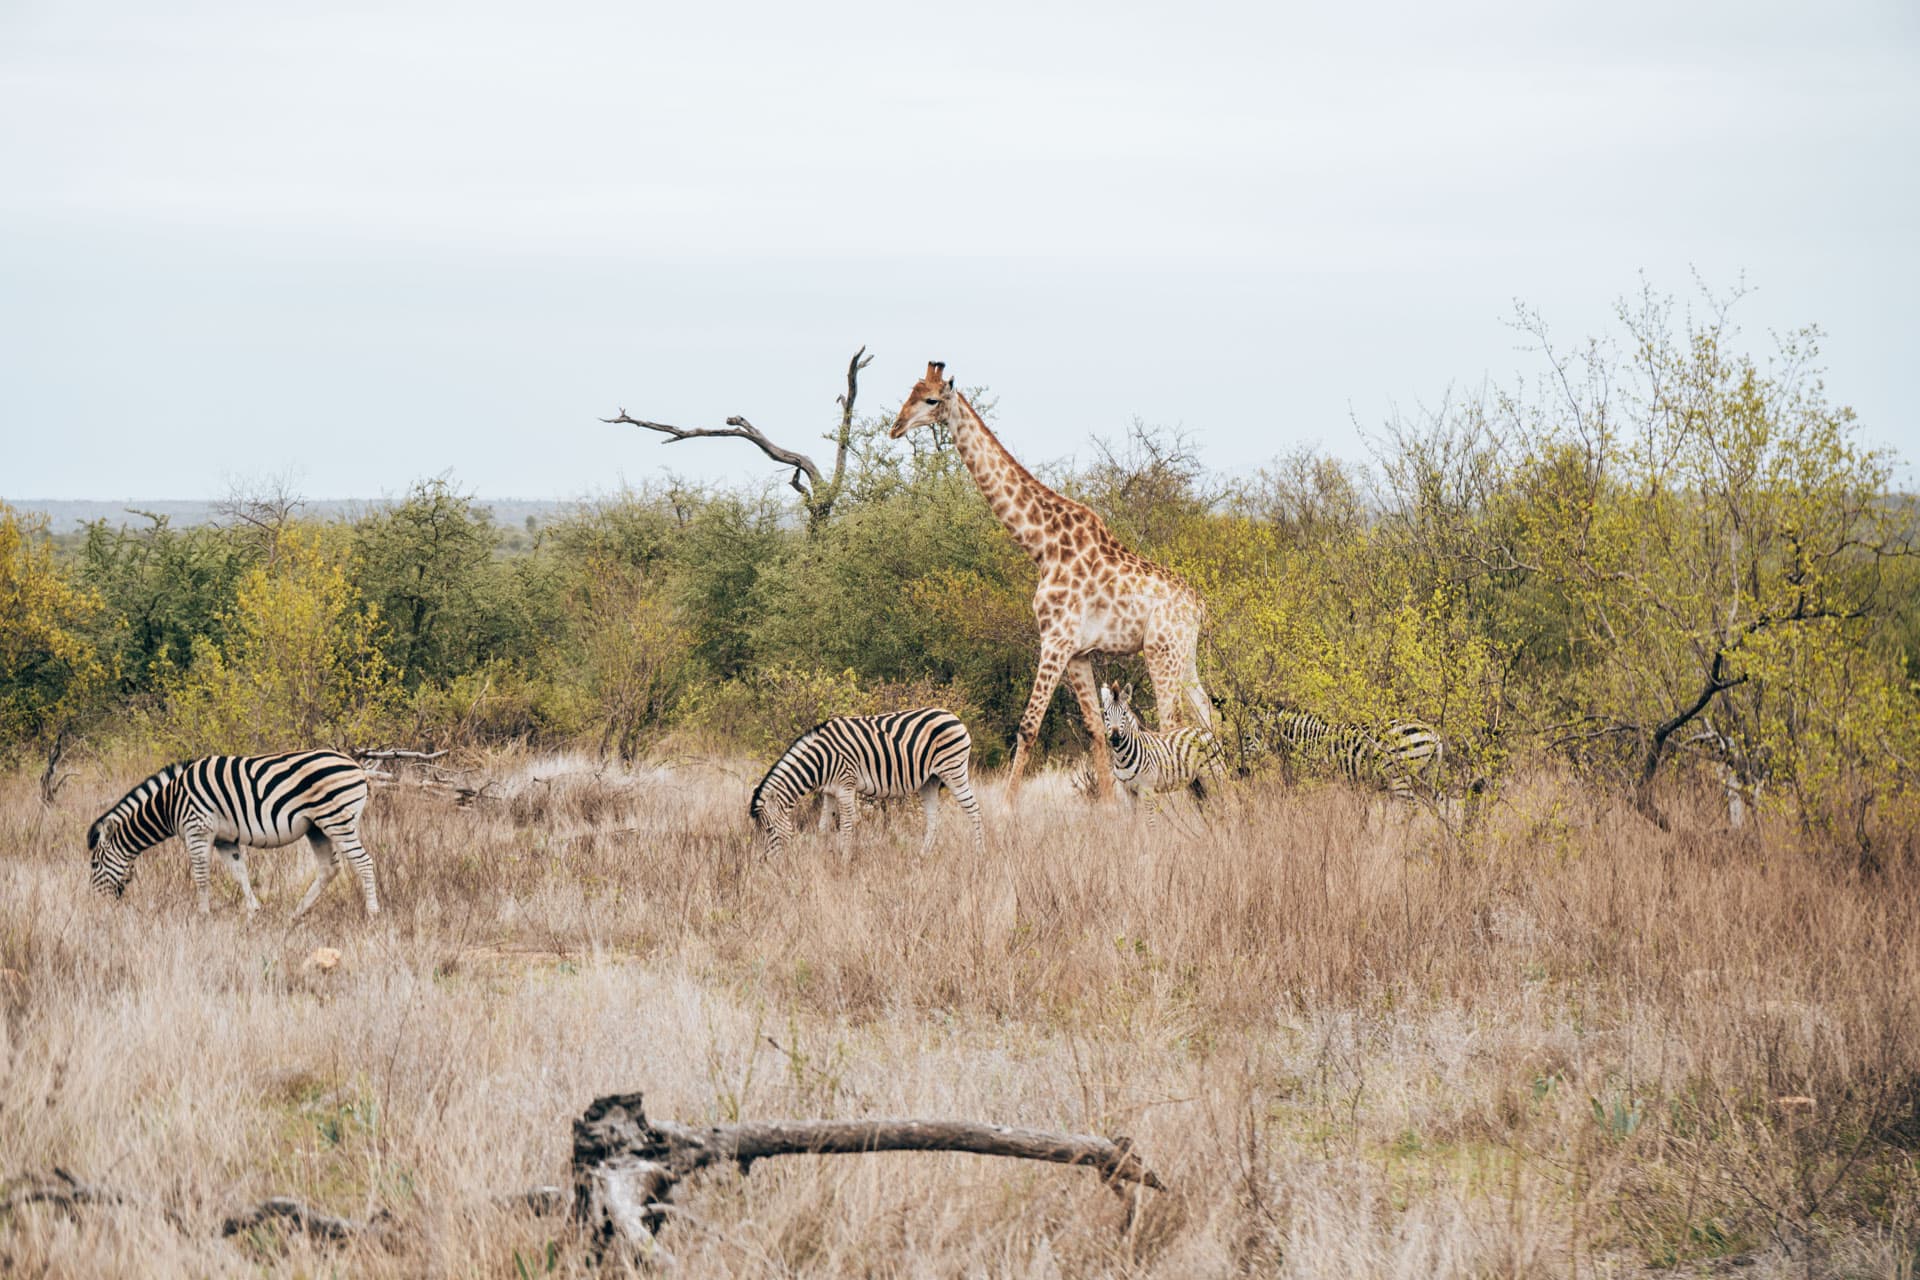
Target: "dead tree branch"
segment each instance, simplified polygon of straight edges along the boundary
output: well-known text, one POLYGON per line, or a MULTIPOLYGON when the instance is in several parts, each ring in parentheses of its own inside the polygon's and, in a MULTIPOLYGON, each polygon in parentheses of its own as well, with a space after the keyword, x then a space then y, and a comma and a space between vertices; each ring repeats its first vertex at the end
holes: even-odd
POLYGON ((689 428, 632 416, 622 406, 614 417, 600 419, 605 423, 631 425, 663 434, 663 444, 698 438, 741 438, 749 441, 770 459, 793 470, 788 483, 800 496, 808 511, 811 525, 826 519, 839 495, 851 436, 858 372, 873 361, 863 345, 849 361, 846 393, 836 399, 842 410, 832 476, 824 479, 817 463, 808 455, 776 443, 743 416, 730 416, 725 428, 689 428))
POLYGON ((71 1211, 82 1206, 122 1206, 156 1210, 178 1229, 182 1224, 177 1214, 118 1191, 85 1183, 63 1167, 55 1167, 50 1178, 32 1179, 17 1187, 0 1201, 0 1211, 7 1211, 33 1204, 45 1204, 71 1211))
POLYGON ((43 805, 50 807, 55 803, 58 792, 72 773, 59 771, 58 766, 65 753, 68 741, 68 730, 63 727, 56 735, 49 749, 45 769, 40 779, 39 788, 43 805))
POLYGON ((770 458, 795 470, 788 484, 809 501, 823 484, 818 466, 806 455, 776 444, 745 418, 737 415, 727 418, 728 428, 688 428, 632 417, 622 407, 615 417, 602 419, 606 423, 631 425, 663 433, 669 438, 662 443, 671 443, 688 439, 732 437, 748 439, 770 458))
POLYGON ((388 1215, 383 1210, 364 1222, 319 1212, 293 1197, 278 1196, 268 1198, 245 1210, 224 1219, 218 1232, 223 1237, 229 1237, 272 1222, 283 1222, 313 1238, 334 1242, 341 1242, 368 1233, 383 1234, 391 1227, 388 1215))
POLYGON ((432 761, 448 755, 448 750, 424 751, 397 749, 376 749, 372 750, 359 750, 352 753, 357 760, 389 760, 432 761))
POLYGON ((641 1093, 597 1097, 574 1124, 574 1216, 601 1248, 616 1242, 637 1257, 653 1256, 675 1186, 694 1173, 714 1165, 733 1164, 744 1174, 755 1161, 781 1155, 865 1153, 883 1151, 952 1151, 1092 1167, 1116 1190, 1124 1183, 1165 1191, 1167 1186, 1133 1153, 1130 1141, 966 1122, 900 1119, 851 1121, 785 1121, 700 1128, 646 1120, 641 1093))

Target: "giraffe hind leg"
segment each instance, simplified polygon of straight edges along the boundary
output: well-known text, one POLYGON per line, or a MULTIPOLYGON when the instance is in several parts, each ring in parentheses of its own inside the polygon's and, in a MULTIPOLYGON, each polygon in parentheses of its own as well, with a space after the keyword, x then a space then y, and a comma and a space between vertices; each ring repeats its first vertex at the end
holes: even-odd
POLYGON ((1089 752, 1095 799, 1106 800, 1112 798, 1113 786, 1111 755, 1099 698, 1098 686, 1091 659, 1079 656, 1068 663, 1065 669, 1065 677, 1076 698, 1089 735, 1089 752))

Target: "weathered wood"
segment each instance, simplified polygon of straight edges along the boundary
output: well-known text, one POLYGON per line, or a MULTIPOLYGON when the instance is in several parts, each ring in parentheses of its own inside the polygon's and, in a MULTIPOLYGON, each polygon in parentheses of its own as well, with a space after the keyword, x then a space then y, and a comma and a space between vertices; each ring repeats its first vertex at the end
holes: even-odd
POLYGON ((314 1238, 338 1243, 370 1232, 383 1234, 390 1224, 384 1210, 365 1222, 322 1213, 293 1197, 277 1196, 263 1200, 250 1208, 222 1220, 219 1235, 229 1237, 259 1226, 275 1222, 284 1223, 314 1238))
POLYGON ((889 1119, 849 1121, 787 1121, 696 1127, 646 1119, 642 1093, 597 1097, 574 1125, 574 1216, 601 1249, 617 1242, 636 1256, 651 1256, 666 1218, 670 1196, 680 1181, 709 1166, 731 1163, 747 1173, 755 1161, 782 1155, 866 1153, 884 1151, 947 1151, 1089 1166, 1117 1189, 1123 1182, 1163 1191, 1167 1185, 1133 1153, 1131 1141, 960 1121, 889 1119))
POLYGON ((835 445, 832 476, 825 476, 812 456, 776 443, 742 415, 729 416, 726 428, 692 428, 631 416, 623 407, 612 417, 600 419, 605 423, 631 425, 662 434, 666 444, 692 439, 713 438, 738 438, 748 440, 772 461, 793 469, 788 485, 800 495, 809 514, 810 528, 827 520, 842 490, 853 424, 858 374, 874 360, 863 345, 850 359, 846 375, 847 391, 836 399, 842 413, 837 433, 829 438, 835 445))

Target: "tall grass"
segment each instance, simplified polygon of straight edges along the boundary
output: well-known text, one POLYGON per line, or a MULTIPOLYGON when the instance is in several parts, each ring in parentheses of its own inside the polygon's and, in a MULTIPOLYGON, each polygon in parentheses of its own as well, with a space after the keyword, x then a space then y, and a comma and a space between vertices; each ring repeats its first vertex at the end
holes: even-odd
POLYGON ((1671 834, 1549 772, 1526 777, 1467 841, 1345 790, 1248 783, 1149 832, 1122 808, 1090 809, 1058 777, 1037 780, 1011 815, 988 780, 986 857, 950 817, 937 854, 918 859, 918 805, 867 818, 849 861, 817 837, 770 864, 751 852, 743 809, 758 766, 724 759, 624 771, 583 759, 497 756, 475 764, 498 782, 471 808, 416 788, 385 788, 368 813, 386 912, 371 925, 339 883, 299 927, 286 924, 301 868, 291 850, 252 856, 265 913, 247 923, 230 888, 198 919, 178 844, 149 853, 122 903, 85 891, 83 827, 131 778, 102 768, 73 781, 48 810, 24 776, 0 786, 0 1079, 0 1177, 61 1166, 180 1214, 185 1232, 147 1206, 0 1216, 0 1272, 55 1275, 424 1274, 578 1274, 586 1265, 559 1225, 494 1205, 493 1195, 564 1178, 569 1121, 596 1092, 643 1088, 656 1115, 684 1119, 931 1114, 1129 1135, 1174 1188, 1132 1217, 1086 1173, 956 1156, 800 1157, 693 1183, 667 1243, 694 1275, 1464 1275, 1683 1273, 1913 1275, 1920 1235, 1920 862, 1894 832, 1876 875, 1767 825, 1733 832, 1707 802, 1673 794, 1671 834), (395 1238, 336 1251, 267 1234, 221 1242, 211 1229, 235 1205, 281 1191, 351 1215, 390 1211, 395 1238), (301 967, 320 944, 345 954, 331 974, 301 967))

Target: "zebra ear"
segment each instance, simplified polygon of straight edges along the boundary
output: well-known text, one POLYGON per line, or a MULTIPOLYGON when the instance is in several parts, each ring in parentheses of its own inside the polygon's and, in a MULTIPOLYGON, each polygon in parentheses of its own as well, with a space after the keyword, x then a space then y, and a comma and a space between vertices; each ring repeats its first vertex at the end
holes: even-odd
POLYGON ((1122 689, 1120 695, 1120 701, 1124 704, 1130 705, 1131 699, 1133 695, 1133 687, 1130 681, 1122 689))

